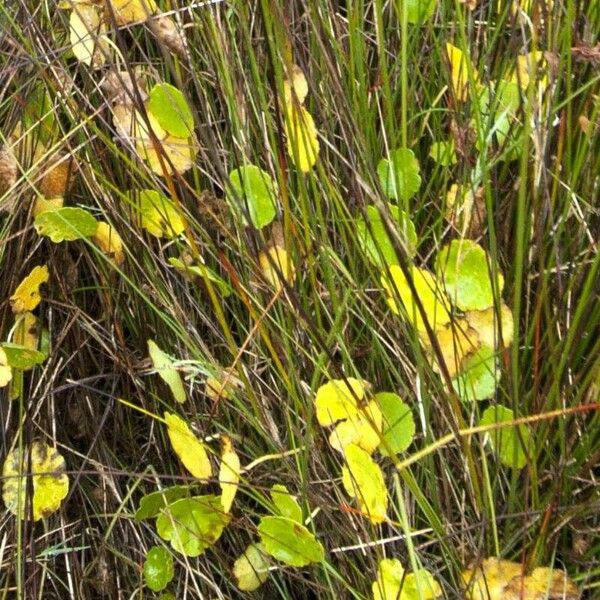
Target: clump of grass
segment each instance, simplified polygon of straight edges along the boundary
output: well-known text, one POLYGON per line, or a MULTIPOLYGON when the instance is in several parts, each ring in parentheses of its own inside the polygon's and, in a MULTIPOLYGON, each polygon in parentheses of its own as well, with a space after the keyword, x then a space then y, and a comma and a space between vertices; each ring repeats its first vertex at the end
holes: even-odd
MULTIPOLYGON (((125 263, 117 269, 88 241, 56 245, 34 233, 31 212, 31 171, 21 170, 0 219, 0 332, 4 340, 13 323, 8 297, 34 264, 47 263, 51 274, 41 311, 53 345, 47 362, 27 374, 18 400, 0 400, 2 460, 16 437, 49 439, 67 459, 71 491, 61 511, 40 525, 0 515, 0 598, 125 598, 145 593, 139 567, 149 547, 161 542, 153 526, 132 519, 141 495, 189 479, 173 455, 163 427, 119 398, 154 415, 178 408, 202 435, 228 434, 245 465, 265 455, 284 455, 260 464, 242 479, 232 522, 217 545, 196 560, 176 554, 176 577, 169 588, 179 597, 242 597, 230 573, 233 562, 256 537, 256 522, 266 512, 265 495, 274 483, 284 483, 314 515, 310 527, 327 549, 324 563, 304 569, 275 568, 259 594, 266 598, 368 598, 380 559, 397 556, 407 566, 423 565, 438 577, 447 598, 460 598, 460 572, 468 563, 496 554, 531 566, 553 563, 567 570, 590 598, 595 597, 599 574, 597 458, 600 452, 597 405, 600 387, 598 212, 599 134, 598 3, 570 0, 534 10, 531 20, 518 16, 507 3, 482 2, 471 12, 462 3, 439 0, 433 17, 417 27, 403 19, 403 2, 258 2, 162 3, 159 8, 172 11, 186 44, 180 54, 172 53, 144 24, 108 28, 107 34, 117 50, 99 71, 78 63, 69 51, 67 12, 48 4, 24 0, 0 6, 0 144, 26 119, 28 102, 38 88, 47 93, 57 132, 52 149, 73 155, 75 163, 67 204, 84 207, 116 228, 124 242, 125 263), (505 275, 504 298, 514 313, 514 342, 500 357, 502 376, 493 401, 512 408, 516 417, 540 415, 530 428, 533 445, 524 470, 508 470, 493 454, 483 435, 473 435, 429 453, 400 471, 387 466, 390 522, 377 527, 352 511, 339 480, 341 461, 314 418, 313 397, 324 380, 358 375, 380 390, 394 390, 414 409, 418 435, 403 460, 454 430, 476 424, 483 409, 478 403, 458 403, 422 352, 416 335, 385 303, 380 276, 362 252, 355 221, 383 199, 377 162, 398 146, 411 148, 420 162, 422 182, 419 192, 401 206, 415 222, 419 242, 415 265, 431 267, 438 248, 461 233, 446 217, 445 196, 451 184, 478 185, 482 216, 475 235, 505 275), (186 174, 159 178, 118 141, 102 77, 108 72, 141 68, 151 82, 168 81, 183 91, 193 111, 200 148, 193 168, 186 174), (449 41, 471 57, 472 65, 488 83, 511 71, 518 55, 540 48, 548 54, 549 82, 540 103, 521 103, 518 116, 524 130, 516 160, 505 160, 501 144, 481 151, 494 134, 471 105, 453 98, 445 46, 449 41), (280 233, 296 266, 296 278, 275 294, 262 276, 257 256, 268 248, 274 231, 252 229, 228 199, 228 172, 250 162, 268 171, 277 183, 280 233), (307 107, 316 120, 321 148, 316 166, 307 175, 298 172, 286 150, 282 81, 289 65, 298 63, 308 79, 307 107), (133 218, 127 190, 157 188, 175 201, 186 219, 185 234, 167 241, 150 237, 133 218), (146 350, 149 338, 181 361, 189 400, 175 408, 167 387, 153 374, 146 350), (185 278, 167 260, 179 256, 202 257, 206 265, 231 285, 229 297, 201 278, 185 278), (241 383, 228 399, 212 400, 202 387, 206 378, 229 366, 241 383), (454 139, 457 163, 446 167, 428 157, 432 142, 454 139)), ((40 129, 40 114, 28 126, 40 129)))

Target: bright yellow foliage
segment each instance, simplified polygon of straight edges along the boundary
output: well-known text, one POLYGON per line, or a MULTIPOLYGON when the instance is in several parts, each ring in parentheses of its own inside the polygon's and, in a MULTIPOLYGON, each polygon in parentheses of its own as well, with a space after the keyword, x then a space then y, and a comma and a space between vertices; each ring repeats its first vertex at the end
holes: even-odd
MULTIPOLYGON (((450 377, 454 377, 460 370, 461 364, 466 356, 476 350, 480 346, 480 341, 476 331, 470 328, 465 319, 455 319, 453 322, 441 328, 436 330, 435 334, 446 366, 449 372, 450 377)), ((437 357, 427 340, 423 338, 430 354, 432 358, 433 369, 440 374, 441 371, 440 364, 437 357)))
POLYGON ((48 267, 45 265, 41 266, 36 266, 21 282, 10 299, 13 312, 18 313, 34 310, 41 301, 41 297, 39 289, 42 284, 48 281, 49 277, 48 267))
POLYGON ((333 448, 341 452, 350 444, 354 444, 371 454, 376 450, 381 441, 383 425, 383 415, 376 401, 370 401, 366 406, 347 419, 338 423, 328 439, 333 448))
POLYGON ((539 89, 542 93, 548 85, 548 64, 542 51, 537 51, 522 55, 518 55, 517 60, 516 69, 508 80, 513 83, 517 83, 524 91, 528 88, 531 82, 538 82, 539 89))
MULTIPOLYGON (((144 21, 150 16, 159 10, 154 0, 109 0, 115 15, 116 20, 118 25, 123 25, 140 21, 144 21)), ((111 14, 107 9, 107 15, 111 14)))
POLYGON ((385 521, 388 504, 387 492, 383 474, 380 468, 366 451, 353 444, 347 445, 344 452, 346 461, 342 471, 342 482, 345 489, 351 498, 357 499, 361 512, 373 523, 380 523, 385 521))
MULTIPOLYGON (((470 311, 465 313, 465 317, 470 327, 478 333, 480 343, 491 348, 497 348, 499 340, 499 332, 495 307, 491 307, 483 311, 470 311)), ((511 345, 513 338, 513 317, 512 312, 506 304, 502 303, 500 307, 500 316, 501 322, 503 347, 506 348, 511 345)))
POLYGON ((319 144, 317 136, 317 130, 312 116, 304 107, 291 105, 287 105, 285 119, 285 131, 287 142, 287 150, 290 157, 296 168, 303 172, 309 172, 316 163, 319 152, 319 144))
POLYGON ((124 262, 124 257, 122 239, 116 230, 109 224, 103 221, 99 221, 97 230, 93 237, 94 240, 101 250, 102 252, 106 254, 114 260, 115 264, 120 265, 124 262))
MULTIPOLYGON (((411 273, 417 295, 422 305, 430 326, 435 330, 450 322, 449 308, 441 287, 435 276, 429 271, 412 266, 411 273)), ((387 301, 392 311, 396 314, 401 314, 396 301, 398 295, 404 307, 406 318, 413 323, 419 333, 426 333, 426 328, 407 281, 399 265, 391 265, 389 268, 393 283, 383 274, 382 283, 388 295, 387 301)))
POLYGON ((222 491, 221 496, 221 504, 225 512, 229 513, 239 485, 241 466, 239 456, 235 451, 231 439, 227 436, 222 436, 222 446, 221 463, 219 473, 219 483, 222 491))
MULTIPOLYGON (((33 496, 31 509, 34 521, 44 518, 56 511, 67 494, 69 489, 69 481, 65 472, 66 467, 64 458, 55 449, 40 441, 34 441, 31 445, 31 468, 33 491, 33 496)), ((9 453, 5 460, 2 474, 4 479, 2 497, 9 511, 22 519, 29 518, 29 509, 26 505, 28 456, 26 447, 22 456, 17 449, 9 453)))
POLYGON ((136 148, 140 156, 145 160, 152 171, 161 176, 166 174, 171 175, 174 173, 184 173, 193 166, 198 149, 198 144, 195 138, 179 138, 168 134, 165 138, 160 141, 160 148, 157 150, 151 141, 146 139, 137 139, 136 148))
MULTIPOLYGON (((446 43, 446 49, 451 71, 452 87, 456 100, 464 102, 468 99, 470 82, 469 77, 469 58, 458 48, 449 43, 446 43)), ((479 76, 475 68, 471 65, 471 74, 473 83, 477 84, 479 76)))
POLYGON ((283 246, 275 245, 269 248, 267 252, 260 253, 258 260, 263 276, 268 283, 273 287, 276 292, 280 291, 282 287, 282 279, 291 284, 294 280, 295 276, 295 268, 287 251, 283 246))
POLYGON ((12 370, 10 366, 8 366, 8 360, 5 352, 0 346, 0 388, 8 385, 12 379, 12 370))
POLYGON ((286 106, 296 102, 301 105, 303 104, 308 93, 308 84, 305 76, 302 70, 297 65, 293 65, 289 76, 284 80, 284 98, 286 106))
POLYGON ((366 390, 364 381, 350 377, 345 379, 331 380, 321 386, 317 391, 315 399, 316 416, 320 425, 325 426, 329 426, 342 419, 347 419, 353 417, 358 414, 359 408, 357 403, 362 401, 366 390))
POLYGON ((195 477, 202 480, 208 480, 212 475, 212 467, 205 446, 193 433, 186 422, 177 415, 165 411, 164 418, 168 428, 168 434, 172 448, 188 471, 195 477))

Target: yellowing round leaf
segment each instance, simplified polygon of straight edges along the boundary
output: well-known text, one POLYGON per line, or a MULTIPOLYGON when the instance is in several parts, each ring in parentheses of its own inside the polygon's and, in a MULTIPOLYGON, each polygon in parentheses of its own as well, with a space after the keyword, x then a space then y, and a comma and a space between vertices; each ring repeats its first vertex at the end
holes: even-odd
POLYGON ((114 260, 115 264, 120 265, 123 263, 124 259, 122 239, 116 230, 106 222, 99 221, 97 230, 93 237, 94 240, 101 250, 104 253, 114 260))
POLYGON ((36 266, 21 282, 10 299, 12 309, 14 313, 19 313, 32 310, 37 307, 41 300, 39 289, 42 284, 48 281, 49 277, 48 267, 44 265, 42 266, 36 266))
POLYGON ((181 214, 173 202, 163 194, 154 190, 142 190, 133 195, 137 198, 139 203, 136 207, 139 215, 141 225, 152 235, 159 238, 163 237, 174 238, 185 230, 185 222, 181 214))
POLYGON ((236 580, 236 584, 239 589, 243 591, 254 591, 267 580, 268 576, 269 563, 269 557, 264 551, 261 544, 252 544, 247 547, 244 552, 235 562, 233 568, 233 574, 236 580))
POLYGON ((302 70, 296 65, 292 65, 291 72, 284 82, 284 94, 285 104, 289 105, 295 102, 301 105, 303 104, 308 93, 308 84, 305 76, 302 70))
POLYGON ((350 444, 354 444, 371 454, 375 451, 381 442, 383 425, 383 415, 376 401, 370 401, 366 406, 347 419, 337 424, 329 438, 329 442, 333 448, 343 453, 345 448, 350 444))
MULTIPOLYGON (((499 332, 498 321, 495 308, 491 307, 482 311, 470 311, 465 313, 465 317, 470 327, 477 332, 482 345, 486 345, 492 348, 497 348, 499 344, 499 332)), ((513 339, 513 329, 514 325, 512 312, 505 303, 501 303, 500 308, 500 317, 503 347, 505 348, 509 347, 513 339)))
POLYGON ((361 512, 373 523, 380 523, 386 520, 388 501, 387 492, 383 475, 381 469, 366 451, 356 445, 350 444, 345 449, 346 464, 342 471, 342 483, 349 496, 357 499, 361 512))
POLYGON ((74 55, 81 62, 89 66, 95 67, 99 67, 103 65, 106 59, 105 57, 108 47, 104 33, 106 27, 102 24, 100 13, 97 7, 90 4, 84 4, 78 3, 73 9, 70 15, 70 41, 74 55))
POLYGON ((8 359, 4 350, 0 347, 0 387, 4 387, 8 385, 12 379, 12 370, 8 363, 8 359))
MULTIPOLYGON (((425 269, 421 269, 417 267, 412 267, 411 273, 417 295, 421 303, 430 326, 435 330, 450 322, 449 309, 440 285, 434 275, 425 269)), ((392 311, 396 314, 401 314, 396 299, 399 297, 404 307, 403 315, 409 322, 413 323, 419 333, 426 333, 426 328, 407 281, 399 265, 392 265, 388 268, 392 277, 392 282, 384 275, 382 279, 382 283, 388 295, 387 301, 392 311)))
POLYGON ((333 424, 338 420, 350 418, 358 413, 358 402, 362 401, 365 394, 365 382, 351 377, 344 379, 332 380, 321 386, 317 391, 315 399, 316 417, 321 426, 328 426, 333 424))
MULTIPOLYGON (((462 362, 469 354, 474 352, 479 347, 479 339, 476 331, 469 328, 467 321, 464 319, 455 319, 454 321, 443 327, 434 331, 446 366, 451 378, 453 377, 460 371, 462 362)), ((427 339, 425 342, 432 359, 432 366, 435 372, 441 373, 442 371, 437 355, 429 345, 427 339)))
POLYGON ((129 139, 135 142, 143 142, 150 143, 151 136, 151 132, 160 140, 164 139, 167 135, 164 129, 160 125, 152 113, 147 112, 147 120, 143 117, 142 113, 129 104, 117 104, 111 108, 113 119, 113 123, 118 134, 125 139, 129 139))
POLYGON ((548 64, 545 58, 543 51, 537 51, 522 55, 518 55, 517 60, 516 68, 508 81, 518 84, 523 90, 527 89, 532 81, 539 81, 539 88, 542 92, 548 85, 548 64))
POLYGON ((46 211, 51 211, 59 209, 63 207, 64 203, 64 197, 46 198, 42 196, 37 196, 33 207, 33 211, 34 220, 37 216, 46 211))
POLYGON ((152 363, 158 374, 169 387, 176 401, 182 404, 186 399, 186 393, 179 372, 174 368, 172 359, 164 352, 163 352, 153 340, 148 340, 148 345, 149 353, 152 363))
POLYGON ((465 570, 462 574, 462 578, 467 592, 466 596, 468 600, 500 600, 504 599, 503 592, 508 582, 514 577, 520 576, 523 571, 522 565, 514 562, 491 557, 484 560, 479 566, 465 570))
POLYGON ((142 159, 146 161, 151 170, 160 176, 171 175, 174 173, 182 174, 188 170, 194 165, 195 159, 198 149, 197 141, 193 137, 189 138, 178 138, 168 134, 160 143, 158 150, 150 140, 138 140, 136 147, 137 151, 142 159))
POLYGON ((167 429, 172 448, 188 471, 195 477, 202 480, 208 480, 212 475, 212 467, 205 446, 193 433, 186 422, 177 415, 165 412, 164 417, 168 430, 167 429))
POLYGON ((285 129, 288 153, 297 169, 303 172, 308 172, 316 163, 319 151, 319 144, 317 136, 317 130, 313 118, 305 108, 288 105, 286 110, 285 129))
MULTIPOLYGON (((140 21, 144 21, 153 14, 159 10, 154 0, 109 0, 118 25, 123 25, 140 21)), ((106 14, 111 14, 108 10, 106 14)))
POLYGON ((401 563, 398 559, 382 559, 378 565, 377 578, 372 585, 373 600, 395 600, 400 597, 400 592, 402 583, 405 577, 405 571, 401 563))
POLYGON ((519 576, 512 579, 508 584, 503 593, 506 600, 578 600, 580 597, 580 591, 563 570, 553 569, 546 567, 537 567, 530 575, 523 578, 519 576))
MULTIPOLYGON (((28 350, 35 352, 38 350, 39 338, 39 334, 37 322, 37 317, 30 312, 26 312, 21 314, 17 317, 17 321, 12 338, 14 343, 28 350)), ((33 365, 31 365, 22 370, 27 370, 31 369, 33 365)))
POLYGON ((259 264, 263 275, 267 282, 278 292, 282 287, 282 280, 292 283, 295 277, 295 268, 285 248, 276 245, 271 247, 266 253, 262 252, 259 256, 259 264))
POLYGON ((222 491, 221 496, 221 502, 223 509, 226 513, 229 513, 239 485, 241 466, 239 457, 233 447, 231 439, 227 436, 222 436, 222 447, 221 462, 219 474, 219 483, 222 491))
POLYGON ((27 469, 30 461, 31 467, 33 494, 31 509, 34 521, 44 518, 56 511, 67 494, 69 489, 69 481, 65 471, 66 467, 64 459, 55 449, 42 442, 35 441, 30 445, 31 455, 29 459, 27 446, 22 455, 17 448, 9 453, 5 460, 2 474, 4 479, 2 496, 5 504, 10 512, 22 519, 30 518, 29 505, 26 506, 27 483, 28 477, 27 469))

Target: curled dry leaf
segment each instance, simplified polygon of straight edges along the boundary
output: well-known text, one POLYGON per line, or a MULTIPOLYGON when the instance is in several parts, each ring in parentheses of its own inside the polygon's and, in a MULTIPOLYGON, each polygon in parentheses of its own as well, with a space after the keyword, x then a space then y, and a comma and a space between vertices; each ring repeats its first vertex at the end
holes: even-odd
POLYGON ((259 263, 263 276, 269 285, 278 293, 282 288, 282 280, 289 284, 293 283, 295 276, 295 268, 287 251, 284 247, 276 245, 269 248, 268 252, 262 252, 259 256, 259 263))
POLYGON ((28 446, 22 454, 16 449, 9 453, 5 460, 2 474, 4 479, 2 496, 5 504, 10 512, 22 519, 29 518, 29 510, 26 506, 26 499, 28 483, 28 467, 30 463, 33 494, 31 507, 31 511, 34 521, 44 518, 56 511, 67 494, 69 489, 69 481, 65 472, 66 467, 64 458, 59 454, 57 450, 40 441, 34 441, 30 447, 31 453, 28 457, 28 446))
POLYGON ((161 44, 163 44, 173 52, 182 57, 185 53, 184 32, 178 27, 175 21, 171 17, 164 15, 158 15, 148 20, 148 26, 161 44))
POLYGON ((42 266, 36 266, 21 282, 10 299, 12 309, 14 313, 19 313, 32 310, 41 302, 41 296, 39 289, 42 284, 48 281, 49 277, 48 267, 44 265, 42 266))
POLYGON ((124 260, 123 246, 121 237, 115 229, 109 224, 103 221, 100 221, 93 239, 103 253, 109 256, 117 265, 121 265, 124 260))
POLYGON ((53 198, 62 197, 67 193, 69 186, 74 162, 72 157, 68 155, 63 155, 50 160, 44 168, 38 187, 40 193, 46 198, 53 198))
POLYGON ((112 71, 108 72, 100 84, 110 102, 116 104, 132 104, 139 96, 141 101, 145 102, 148 96, 143 72, 139 69, 134 67, 131 73, 127 71, 112 71))
POLYGON ((291 68, 289 73, 284 82, 284 96, 285 104, 289 105, 295 102, 301 105, 303 104, 308 93, 308 84, 305 76, 302 70, 295 63, 291 68))
MULTIPOLYGON (((18 169, 17 161, 12 148, 6 146, 0 149, 0 198, 16 184, 18 169)), ((0 211, 2 208, 3 201, 0 201, 0 211)))

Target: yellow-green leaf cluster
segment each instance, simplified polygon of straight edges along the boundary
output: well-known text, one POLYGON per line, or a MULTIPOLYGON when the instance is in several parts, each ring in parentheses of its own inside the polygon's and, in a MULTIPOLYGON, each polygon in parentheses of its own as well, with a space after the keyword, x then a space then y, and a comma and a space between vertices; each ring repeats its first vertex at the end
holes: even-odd
POLYGON ((434 600, 442 595, 442 588, 427 569, 420 569, 414 572, 407 573, 398 559, 384 559, 379 562, 376 582, 375 580, 372 585, 373 600, 434 600))
POLYGON ((40 441, 35 441, 28 447, 24 447, 23 453, 16 449, 9 453, 5 460, 2 473, 3 479, 3 486, 2 495, 4 503, 10 512, 22 519, 29 518, 30 513, 34 521, 47 517, 59 508, 69 489, 69 480, 65 472, 66 467, 64 458, 59 454, 57 450, 40 441), (27 497, 29 475, 27 470, 30 464, 31 486, 33 493, 32 499, 27 497))

